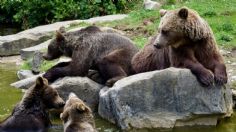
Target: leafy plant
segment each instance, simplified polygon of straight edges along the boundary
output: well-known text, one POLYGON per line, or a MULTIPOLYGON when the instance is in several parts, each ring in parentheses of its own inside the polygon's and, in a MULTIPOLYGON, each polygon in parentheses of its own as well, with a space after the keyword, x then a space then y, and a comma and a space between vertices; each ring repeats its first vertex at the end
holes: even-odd
MULTIPOLYGON (((0 16, 0 23, 7 22, 15 22, 21 24, 24 29, 36 26, 42 24, 52 23, 52 22, 64 20, 78 19, 82 19, 91 18, 91 17, 117 13, 124 12, 134 4, 128 5, 130 4, 129 0, 73 0, 2 0, 0 3, 1 6, 0 11, 1 11, 0 16)), ((132 2, 139 1, 137 0, 133 0, 132 2)))

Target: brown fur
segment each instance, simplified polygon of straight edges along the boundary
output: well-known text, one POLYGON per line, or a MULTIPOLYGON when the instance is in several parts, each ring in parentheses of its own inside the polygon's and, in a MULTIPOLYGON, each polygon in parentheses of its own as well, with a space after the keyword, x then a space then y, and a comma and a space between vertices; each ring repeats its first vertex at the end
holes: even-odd
POLYGON ((48 47, 48 51, 46 55, 44 55, 44 59, 51 60, 57 58, 63 55, 67 56, 72 58, 72 61, 68 63, 59 64, 48 70, 44 76, 46 78, 51 82, 55 80, 60 77, 69 76, 85 76, 88 74, 88 70, 91 69, 99 71, 108 86, 112 86, 116 81, 133 73, 131 64, 131 60, 133 56, 137 51, 137 49, 131 41, 127 38, 118 34, 114 33, 108 33, 102 32, 98 27, 92 26, 88 27, 80 30, 74 33, 67 33, 63 34, 59 32, 57 32, 56 38, 52 40, 48 47))
POLYGON ((36 81, 36 84, 29 89, 25 94, 23 98, 20 103, 17 104, 12 113, 7 119, 0 124, 0 131, 9 131, 13 132, 24 131, 47 131, 47 129, 51 124, 47 110, 53 108, 60 108, 64 106, 64 102, 59 96, 56 90, 49 86, 47 80, 42 78, 43 77, 38 77, 36 81))
MULTIPOLYGON (((215 79, 216 84, 223 85, 221 84, 227 83, 227 77, 226 68, 224 63, 223 58, 220 54, 212 31, 207 22, 198 15, 198 13, 190 9, 183 7, 184 8, 173 10, 167 11, 161 10, 161 16, 162 16, 158 30, 159 34, 157 35, 155 40, 153 43, 156 48, 160 50, 164 50, 168 49, 169 58, 170 62, 170 66, 181 68, 187 68, 191 70, 193 74, 195 74, 197 78, 204 86, 208 86, 212 84, 215 79)), ((162 65, 157 59, 157 62, 162 65)))
POLYGON ((87 106, 86 106, 84 102, 78 98, 75 94, 71 93, 69 96, 69 98, 66 102, 63 113, 62 112, 60 116, 63 121, 64 127, 64 132, 96 132, 94 119, 92 113, 91 109, 87 106))
POLYGON ((159 70, 164 69, 170 67, 169 56, 169 52, 168 48, 158 49, 153 46, 155 40, 157 36, 150 38, 150 42, 147 43, 142 50, 141 50, 134 56, 132 60, 132 64, 133 68, 136 73, 140 73, 150 71, 159 70))

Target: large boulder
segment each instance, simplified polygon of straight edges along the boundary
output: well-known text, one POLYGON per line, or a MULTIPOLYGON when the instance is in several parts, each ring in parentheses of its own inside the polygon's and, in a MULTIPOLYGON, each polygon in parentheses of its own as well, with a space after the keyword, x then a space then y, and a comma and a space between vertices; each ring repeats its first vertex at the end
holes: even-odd
POLYGON ((93 81, 86 77, 67 77, 60 79, 55 82, 52 84, 50 85, 55 88, 56 88, 60 95, 64 100, 67 100, 69 94, 72 92, 74 93, 88 105, 93 111, 97 111, 99 98, 99 92, 102 88, 103 86, 93 81))
POLYGON ((35 46, 30 47, 26 48, 20 50, 21 59, 26 60, 32 58, 32 56, 33 56, 35 52, 39 52, 44 50, 45 52, 46 50, 48 47, 48 46, 52 39, 50 39, 42 43, 35 46))
POLYGON ((216 125, 219 119, 227 116, 231 116, 232 112, 232 95, 231 91, 227 85, 221 86, 202 87, 199 83, 194 75, 187 69, 167 68, 169 69, 138 74, 123 79, 116 82, 112 88, 103 88, 100 92, 99 107, 98 112, 100 116, 116 124, 123 129, 140 128, 169 128, 171 129, 178 126, 212 125, 216 125))
POLYGON ((35 82, 36 78, 43 75, 45 73, 42 73, 38 75, 29 76, 22 80, 20 80, 11 84, 9 84, 13 87, 21 89, 27 89, 31 87, 31 86, 35 84, 35 82))
POLYGON ((41 43, 50 38, 51 35, 49 34, 39 34, 35 35, 33 34, 29 34, 19 33, 19 34, 3 36, 0 36, 0 56, 6 56, 15 55, 19 54, 20 50, 20 49, 33 46, 41 43))
POLYGON ((35 76, 32 72, 31 70, 21 70, 17 71, 17 76, 19 80, 21 80, 35 76))

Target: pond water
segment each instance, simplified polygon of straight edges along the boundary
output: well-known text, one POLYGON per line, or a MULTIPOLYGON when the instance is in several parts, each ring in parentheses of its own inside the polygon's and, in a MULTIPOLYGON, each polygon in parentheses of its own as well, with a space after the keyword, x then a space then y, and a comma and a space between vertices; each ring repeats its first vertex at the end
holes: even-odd
MULTIPOLYGON (((16 72, 18 68, 19 67, 14 64, 2 64, 0 62, 0 113, 0 120, 2 120, 6 118, 11 112, 15 104, 20 101, 23 95, 21 90, 14 88, 10 86, 11 83, 17 81, 16 72)), ((172 130, 173 131, 167 130, 140 130, 140 132, 192 132, 236 132, 236 117, 234 114, 231 118, 225 119, 218 124, 217 127, 207 127, 187 128, 180 128, 172 130)), ((102 119, 98 116, 95 116, 96 126, 99 131, 104 132, 119 132, 120 130, 112 124, 102 119)), ((50 130, 50 132, 61 132, 63 131, 63 127, 59 118, 54 117, 50 119, 53 121, 53 126, 50 130)))

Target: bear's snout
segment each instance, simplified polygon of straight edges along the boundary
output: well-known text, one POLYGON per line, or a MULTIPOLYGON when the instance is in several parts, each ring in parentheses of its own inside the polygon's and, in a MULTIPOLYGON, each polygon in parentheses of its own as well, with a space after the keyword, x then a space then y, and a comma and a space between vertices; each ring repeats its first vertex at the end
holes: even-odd
POLYGON ((59 96, 55 102, 57 103, 55 103, 57 108, 61 108, 64 107, 65 103, 65 101, 61 98, 59 96))
POLYGON ((57 105, 61 108, 62 107, 64 107, 65 103, 66 102, 61 102, 57 105))

